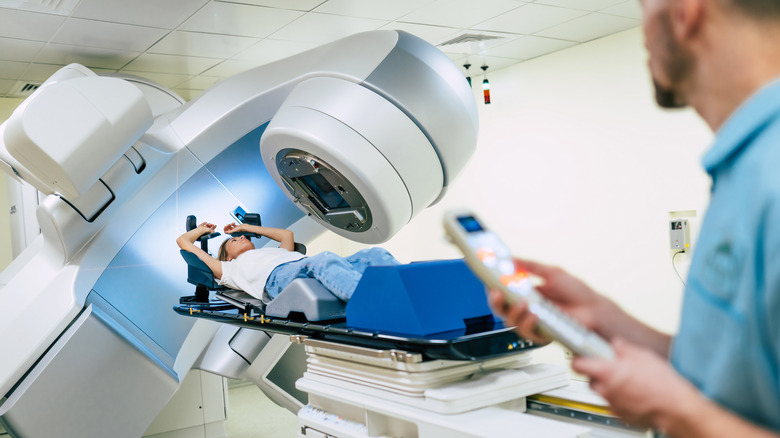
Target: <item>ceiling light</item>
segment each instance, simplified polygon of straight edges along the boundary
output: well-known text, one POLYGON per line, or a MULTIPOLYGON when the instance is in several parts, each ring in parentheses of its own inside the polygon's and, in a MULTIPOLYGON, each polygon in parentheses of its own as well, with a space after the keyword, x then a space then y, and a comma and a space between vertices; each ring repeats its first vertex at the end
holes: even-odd
POLYGON ((486 75, 486 72, 488 68, 487 64, 480 67, 485 73, 485 77, 483 81, 483 86, 484 102, 485 104, 489 104, 491 103, 490 92, 490 85, 486 75))
POLYGON ((466 79, 470 87, 472 86, 472 83, 470 74, 468 71, 471 65, 468 61, 467 61, 463 66, 466 71, 466 79))

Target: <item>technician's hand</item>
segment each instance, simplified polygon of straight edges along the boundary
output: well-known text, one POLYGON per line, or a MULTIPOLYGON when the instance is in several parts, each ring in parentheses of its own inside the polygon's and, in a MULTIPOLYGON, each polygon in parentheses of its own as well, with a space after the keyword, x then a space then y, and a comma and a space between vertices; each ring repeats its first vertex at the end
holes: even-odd
POLYGON ((553 340, 545 336, 537 330, 536 326, 538 318, 529 309, 527 303, 520 301, 516 301, 512 304, 508 303, 504 295, 501 291, 492 288, 489 293, 489 301, 493 310, 501 316, 507 326, 514 326, 518 333, 524 338, 532 341, 538 345, 544 345, 549 343, 553 340))
POLYGON ((627 422, 638 426, 662 429, 665 418, 690 408, 701 399, 698 390, 676 372, 667 361, 660 357, 651 350, 642 348, 616 336, 612 343, 616 356, 614 360, 609 360, 579 356, 572 361, 572 369, 591 378, 591 388, 602 396, 609 402, 611 410, 627 422))
MULTIPOLYGON (((515 263, 518 268, 543 279, 543 284, 536 286, 537 291, 587 328, 596 331, 599 319, 598 312, 603 300, 601 296, 580 280, 560 268, 520 259, 515 259, 515 263)), ((490 290, 490 302, 494 310, 503 316, 507 325, 514 325, 522 337, 542 344, 551 341, 536 330, 537 317, 528 310, 528 306, 523 302, 518 300, 512 304, 508 303, 501 292, 497 290, 490 290)))

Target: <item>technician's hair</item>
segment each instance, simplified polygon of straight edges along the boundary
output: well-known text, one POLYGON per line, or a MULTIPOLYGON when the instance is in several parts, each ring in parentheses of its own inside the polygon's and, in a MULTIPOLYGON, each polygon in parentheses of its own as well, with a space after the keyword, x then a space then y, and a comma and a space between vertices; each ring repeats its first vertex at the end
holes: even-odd
POLYGON ((762 20, 780 20, 780 0, 719 0, 727 6, 743 13, 750 18, 762 20))
POLYGON ((222 243, 219 248, 217 259, 220 261, 227 261, 228 257, 226 249, 226 246, 227 242, 231 239, 227 239, 222 242, 222 243))

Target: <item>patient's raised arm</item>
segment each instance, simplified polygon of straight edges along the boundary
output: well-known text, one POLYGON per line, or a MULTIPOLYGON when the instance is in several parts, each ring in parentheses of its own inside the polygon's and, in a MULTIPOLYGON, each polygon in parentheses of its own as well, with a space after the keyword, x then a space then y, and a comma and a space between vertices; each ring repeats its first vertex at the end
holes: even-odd
POLYGON ((183 234, 176 239, 177 243, 180 248, 191 252, 188 246, 195 246, 194 244, 202 235, 213 232, 216 228, 216 225, 208 222, 203 222, 197 227, 183 234))
POLYGON ((194 254, 207 265, 217 279, 221 279, 222 275, 222 263, 210 255, 205 251, 194 244, 202 235, 211 233, 216 229, 216 225, 208 222, 203 222, 197 227, 183 234, 176 239, 178 246, 183 250, 190 252, 194 254))

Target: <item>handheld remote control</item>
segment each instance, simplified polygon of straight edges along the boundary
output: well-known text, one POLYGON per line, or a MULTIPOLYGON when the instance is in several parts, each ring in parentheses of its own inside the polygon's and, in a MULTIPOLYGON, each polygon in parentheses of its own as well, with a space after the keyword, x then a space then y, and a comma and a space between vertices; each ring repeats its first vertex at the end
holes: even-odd
POLYGON ((611 359, 615 357, 612 348, 604 339, 581 325, 536 291, 528 274, 515 266, 514 260, 509 249, 496 234, 490 231, 477 218, 472 212, 450 212, 445 215, 443 226, 452 242, 463 252, 467 264, 477 276, 488 286, 502 291, 510 303, 518 299, 527 302, 530 312, 538 316, 538 326, 541 331, 579 355, 611 359))

